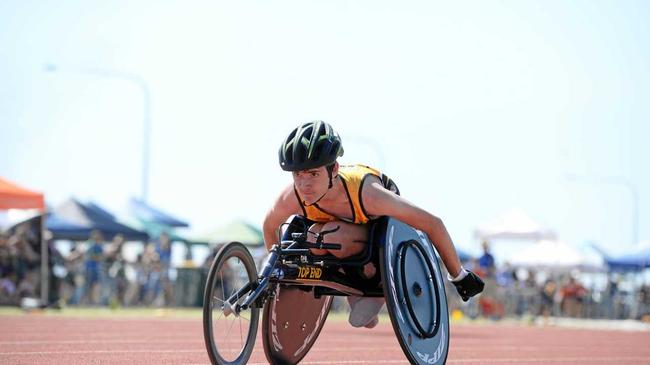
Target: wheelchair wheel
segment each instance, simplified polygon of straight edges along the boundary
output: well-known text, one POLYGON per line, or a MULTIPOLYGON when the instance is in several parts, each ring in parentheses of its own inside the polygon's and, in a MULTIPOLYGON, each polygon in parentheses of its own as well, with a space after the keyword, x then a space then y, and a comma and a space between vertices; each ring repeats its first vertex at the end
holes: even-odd
POLYGON ((250 357, 254 346, 258 326, 259 308, 253 306, 238 313, 233 312, 233 308, 240 303, 247 293, 240 293, 232 305, 228 305, 227 300, 246 286, 257 282, 257 275, 254 260, 245 246, 237 242, 233 242, 222 247, 216 256, 208 274, 204 295, 203 312, 203 330, 206 347, 212 364, 217 365, 236 365, 245 364, 250 357))
POLYGON ((279 285, 274 297, 269 299, 265 304, 262 322, 262 332, 265 355, 271 365, 295 365, 308 353, 318 337, 328 315, 332 302, 332 296, 323 296, 319 298, 314 298, 313 291, 306 291, 298 287, 284 286, 279 285))
POLYGON ((445 364, 449 347, 449 318, 443 279, 434 248, 424 235, 407 225, 391 218, 387 226, 385 243, 380 250, 380 263, 387 308, 400 345, 412 365, 445 364))

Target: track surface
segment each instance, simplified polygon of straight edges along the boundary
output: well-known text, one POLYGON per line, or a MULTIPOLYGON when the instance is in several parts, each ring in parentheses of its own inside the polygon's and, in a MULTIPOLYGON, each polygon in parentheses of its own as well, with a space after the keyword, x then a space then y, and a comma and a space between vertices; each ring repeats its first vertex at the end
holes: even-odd
MULTIPOLYGON (((210 365, 203 344, 201 319, 139 318, 86 318, 54 317, 39 315, 21 315, 17 316, 0 316, 0 364, 149 364, 210 365)), ((632 332, 489 324, 485 325, 451 325, 451 347, 447 364, 650 364, 650 332, 632 332)), ((301 364, 408 364, 401 350, 389 323, 384 322, 372 330, 351 328, 346 322, 333 320, 327 322, 317 342, 301 364)), ((266 364, 259 335, 255 350, 248 364, 266 364)))

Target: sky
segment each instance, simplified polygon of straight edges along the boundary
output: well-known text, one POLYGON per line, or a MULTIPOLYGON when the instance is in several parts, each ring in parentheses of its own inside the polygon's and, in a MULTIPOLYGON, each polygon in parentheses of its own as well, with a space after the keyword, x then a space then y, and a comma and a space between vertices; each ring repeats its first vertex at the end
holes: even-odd
POLYGON ((457 246, 472 252, 481 252, 473 229, 516 206, 573 245, 592 241, 614 254, 650 238, 650 146, 650 3, 643 1, 471 1, 464 2, 355 0, 301 1, 24 1, 0 0, 0 176, 46 194, 47 203, 55 207, 71 196, 96 202, 121 215, 130 196, 142 196, 143 150, 150 156, 147 202, 192 223, 190 235, 199 235, 239 218, 259 225, 280 190, 292 181, 278 166, 277 150, 284 137, 299 123, 319 119, 331 123, 341 136, 345 150, 341 163, 362 163, 377 167, 396 181, 404 197, 442 218, 457 246), (145 81, 150 101, 150 147, 143 149, 144 93, 138 84, 120 74, 145 81), (47 72, 46 65, 56 65, 56 72, 47 72))

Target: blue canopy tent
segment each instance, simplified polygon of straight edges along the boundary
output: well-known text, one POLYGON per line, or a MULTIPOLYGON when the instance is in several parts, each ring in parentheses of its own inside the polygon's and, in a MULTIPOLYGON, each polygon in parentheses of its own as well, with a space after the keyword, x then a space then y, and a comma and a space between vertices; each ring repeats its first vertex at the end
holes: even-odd
POLYGON ((52 225, 59 224, 60 232, 65 233, 65 224, 69 230, 69 239, 87 239, 89 235, 82 235, 80 230, 75 231, 70 224, 90 230, 99 230, 103 234, 105 239, 112 239, 115 235, 120 234, 128 241, 148 241, 148 234, 132 228, 118 222, 112 214, 95 203, 84 204, 72 198, 53 210, 54 216, 52 225))
POLYGON ((646 247, 637 250, 637 251, 613 258, 610 257, 606 258, 607 265, 609 266, 611 270, 618 271, 633 271, 642 270, 650 267, 650 247, 646 247))
POLYGON ((51 232, 55 240, 83 240, 88 239, 92 230, 91 228, 73 223, 52 213, 47 213, 45 220, 46 229, 51 232))
POLYGON ((135 226, 148 233, 150 237, 159 237, 162 233, 166 233, 172 241, 177 241, 194 244, 198 244, 178 235, 175 231, 176 228, 185 228, 189 227, 189 223, 172 216, 142 201, 132 197, 129 202, 129 209, 131 214, 136 221, 135 226))
POLYGON ((179 228, 185 228, 189 227, 189 223, 178 219, 158 209, 153 207, 142 201, 131 197, 129 205, 130 209, 135 216, 135 217, 144 222, 170 227, 179 228))

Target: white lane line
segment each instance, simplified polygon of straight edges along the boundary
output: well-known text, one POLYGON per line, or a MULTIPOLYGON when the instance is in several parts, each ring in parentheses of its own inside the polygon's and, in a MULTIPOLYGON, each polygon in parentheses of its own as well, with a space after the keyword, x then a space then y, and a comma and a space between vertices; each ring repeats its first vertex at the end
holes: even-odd
MULTIPOLYGON (((0 341, 0 346, 20 346, 43 345, 82 345, 86 344, 90 345, 99 344, 152 344, 153 341, 157 344, 180 344, 201 345, 202 341, 176 340, 160 340, 153 339, 149 340, 78 340, 56 341, 46 341, 42 340, 34 341, 0 341)), ((493 345, 488 348, 495 350, 540 351, 545 348, 538 346, 493 345)), ((380 349, 384 350, 388 347, 384 345, 379 345, 375 346, 367 346, 345 347, 349 350, 360 351, 371 351, 380 349)), ((325 344, 320 344, 311 349, 310 352, 337 352, 341 349, 329 347, 325 344)), ((476 351, 476 346, 451 346, 454 352, 476 351)), ((616 349, 623 352, 630 351, 639 347, 625 347, 617 346, 616 349)), ((576 346, 553 346, 553 349, 574 349, 576 346)), ((235 350, 241 349, 237 347, 235 348, 225 348, 224 351, 235 350)), ((399 349, 396 343, 393 349, 399 349)), ((112 351, 107 349, 101 351, 112 351)), ((261 351, 259 348, 255 351, 261 351)))
POLYGON ((153 339, 149 340, 68 340, 50 341, 44 340, 22 341, 0 341, 0 346, 5 345, 28 345, 45 344, 50 345, 73 344, 143 344, 141 343, 151 344, 152 342, 170 344, 181 343, 195 344, 200 341, 180 340, 166 340, 153 339))
MULTIPOLYGON (((458 359, 448 359, 446 363, 544 363, 567 362, 583 362, 585 363, 600 362, 637 361, 650 360, 650 357, 601 357, 597 358, 575 357, 565 357, 563 358, 547 358, 541 359, 519 358, 506 358, 502 359, 496 358, 458 359)), ((343 361, 339 360, 333 361, 301 361, 301 364, 310 365, 341 364, 406 364, 410 363, 405 359, 387 360, 353 360, 343 361)), ((181 365, 211 365, 208 363, 185 363, 181 365)), ((247 365, 269 365, 265 362, 260 363, 250 363, 247 365)))
POLYGON ((110 354, 133 353, 146 353, 150 354, 159 353, 204 353, 207 351, 205 349, 195 350, 163 350, 155 349, 153 350, 104 350, 70 351, 45 351, 23 352, 0 352, 0 356, 22 356, 45 355, 52 355, 85 354, 110 354))
MULTIPOLYGON (((8 356, 27 355, 62 354, 60 355, 71 354, 87 354, 120 353, 162 353, 185 352, 191 353, 202 352, 207 354, 206 350, 202 348, 201 350, 169 350, 153 349, 145 350, 147 349, 129 350, 75 350, 67 351, 63 350, 51 351, 20 351, 0 352, 0 356, 4 355, 8 356)), ((346 348, 346 350, 361 351, 365 351, 383 349, 383 347, 367 348, 369 347, 360 347, 354 348, 346 348)), ((317 349, 313 348, 311 352, 340 352, 340 349, 317 349)), ((224 348, 223 352, 241 350, 237 347, 235 348, 224 348)), ((259 348, 255 348, 253 353, 263 353, 263 349, 259 348)))
MULTIPOLYGON (((609 363, 613 362, 630 361, 636 362, 645 361, 650 361, 650 356, 646 357, 636 356, 622 356, 620 357, 570 357, 548 358, 478 358, 456 359, 448 359, 448 363, 456 363, 460 364, 469 363, 542 363, 575 362, 585 363, 604 362, 609 363)), ((119 354, 140 353, 157 354, 180 353, 206 353, 204 348, 192 350, 148 350, 144 349, 138 350, 99 350, 77 351, 44 351, 22 352, 0 352, 0 356, 26 356, 49 355, 68 355, 91 354, 119 354)), ((307 361, 300 362, 302 364, 311 365, 338 364, 388 364, 409 363, 405 358, 392 360, 385 359, 365 360, 307 361)), ((194 364, 183 364, 186 365, 210 365, 207 363, 196 363, 194 364)), ((266 363, 252 363, 248 365, 266 365, 266 363)), ((324 350, 324 349, 316 352, 335 351, 340 350, 324 350)), ((358 350, 363 350, 368 348, 361 348, 358 350)), ((349 350, 357 350, 356 348, 352 349, 349 350)))
POLYGON ((491 358, 469 359, 448 359, 447 363, 487 363, 485 362, 494 363, 542 363, 565 362, 581 362, 585 363, 600 362, 606 362, 608 363, 622 361, 637 361, 650 360, 650 357, 625 357, 572 357, 550 358, 491 358))

